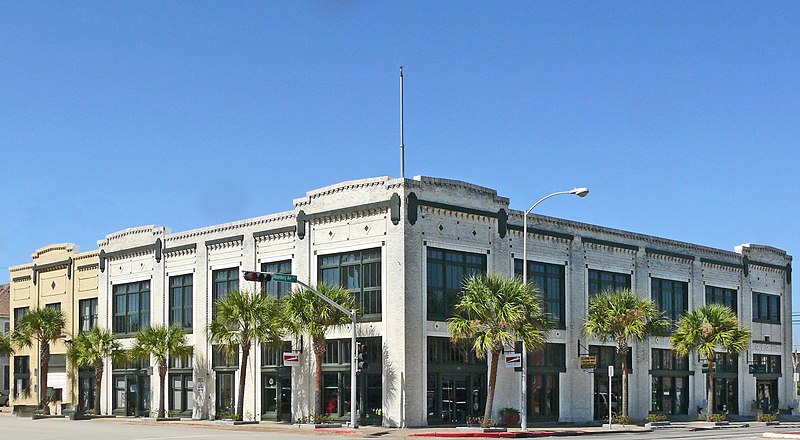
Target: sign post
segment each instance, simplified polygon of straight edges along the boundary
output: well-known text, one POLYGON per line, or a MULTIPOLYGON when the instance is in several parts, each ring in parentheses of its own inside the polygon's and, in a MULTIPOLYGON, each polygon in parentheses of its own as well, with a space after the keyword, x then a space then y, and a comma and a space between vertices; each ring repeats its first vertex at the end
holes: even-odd
POLYGON ((614 375, 614 366, 609 364, 608 369, 608 380, 609 378, 608 386, 608 390, 607 403, 609 414, 608 413, 609 421, 609 430, 612 430, 612 410, 611 399, 612 379, 614 375))

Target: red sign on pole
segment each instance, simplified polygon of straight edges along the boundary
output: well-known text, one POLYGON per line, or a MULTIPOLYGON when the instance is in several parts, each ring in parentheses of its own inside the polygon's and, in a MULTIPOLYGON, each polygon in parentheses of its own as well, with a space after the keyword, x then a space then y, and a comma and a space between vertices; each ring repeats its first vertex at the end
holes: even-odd
POLYGON ((504 355, 504 360, 506 367, 513 368, 521 367, 521 353, 509 353, 504 355))
POLYGON ((299 358, 299 354, 292 353, 288 352, 284 352, 286 353, 283 353, 283 362, 284 366, 298 366, 300 365, 299 358))

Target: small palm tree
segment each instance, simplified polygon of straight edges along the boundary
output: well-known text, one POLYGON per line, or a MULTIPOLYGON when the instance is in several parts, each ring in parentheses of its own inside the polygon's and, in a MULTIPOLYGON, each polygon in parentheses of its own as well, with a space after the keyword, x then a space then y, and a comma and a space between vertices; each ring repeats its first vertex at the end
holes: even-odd
POLYGON ((17 328, 11 335, 13 346, 31 348, 35 339, 39 344, 41 373, 40 378, 40 389, 46 392, 40 392, 40 403, 45 414, 49 414, 49 408, 47 394, 47 375, 49 366, 50 350, 50 345, 56 342, 62 335, 66 324, 64 315, 59 309, 47 307, 30 310, 15 323, 17 328))
POLYGON ((121 361, 124 357, 124 352, 119 342, 109 330, 95 327, 88 331, 80 333, 73 341, 67 352, 67 357, 71 364, 76 367, 89 367, 94 369, 95 373, 95 387, 94 414, 100 415, 100 399, 105 360, 110 357, 116 362, 121 361))
POLYGON ((589 305, 588 316, 584 324, 584 332, 605 342, 610 340, 615 342, 617 353, 621 358, 622 381, 622 417, 628 417, 628 372, 627 357, 630 350, 630 345, 633 340, 642 340, 651 335, 661 334, 669 328, 670 322, 657 308, 653 301, 641 297, 631 290, 623 290, 602 292, 594 296, 589 305))
POLYGON ((254 344, 275 344, 280 342, 284 332, 284 321, 282 317, 280 304, 275 299, 256 293, 235 290, 228 292, 225 298, 215 302, 216 311, 212 321, 209 326, 210 337, 213 344, 221 345, 227 353, 238 353, 240 349, 242 353, 239 376, 239 388, 236 406, 236 415, 243 417, 243 403, 245 394, 246 372, 250 351, 254 344))
POLYGON ((192 347, 187 345, 184 331, 179 326, 161 326, 147 327, 140 329, 137 333, 135 342, 130 351, 130 357, 150 361, 151 356, 155 359, 158 369, 160 385, 159 403, 157 418, 165 418, 165 381, 167 370, 167 362, 169 357, 182 357, 192 354, 192 347))
POLYGON ((7 333, 9 334, 0 335, 0 356, 12 356, 15 350, 11 342, 11 333, 7 333))
POLYGON ((454 308, 455 315, 448 320, 448 330, 454 342, 470 344, 478 357, 484 359, 490 355, 490 364, 489 379, 483 423, 488 426, 491 420, 499 357, 505 347, 512 346, 520 339, 528 350, 533 350, 543 347, 546 341, 546 333, 552 326, 549 315, 543 312, 541 296, 537 289, 528 283, 524 283, 519 277, 509 278, 493 274, 471 276, 464 281, 464 289, 459 301, 454 308))
POLYGON ((749 342, 751 334, 749 329, 740 327, 735 313, 728 307, 717 304, 708 304, 684 314, 671 338, 672 349, 677 353, 684 356, 694 352, 707 359, 708 365, 708 374, 707 397, 708 401, 707 420, 710 420, 714 410, 714 367, 715 357, 718 349, 722 348, 729 354, 737 354, 744 350, 749 342))
MULTIPOLYGON (((325 412, 322 406, 322 363, 326 348, 325 332, 330 328, 340 327, 351 322, 349 317, 326 302, 311 291, 306 289, 297 289, 284 299, 284 312, 288 321, 289 329, 296 335, 307 333, 310 337, 316 360, 315 377, 315 409, 320 415, 325 412)), ((340 286, 332 286, 321 283, 315 287, 321 293, 347 309, 351 310, 355 308, 355 302, 352 294, 340 286)), ((354 403, 351 403, 351 410, 355 410, 354 403)))

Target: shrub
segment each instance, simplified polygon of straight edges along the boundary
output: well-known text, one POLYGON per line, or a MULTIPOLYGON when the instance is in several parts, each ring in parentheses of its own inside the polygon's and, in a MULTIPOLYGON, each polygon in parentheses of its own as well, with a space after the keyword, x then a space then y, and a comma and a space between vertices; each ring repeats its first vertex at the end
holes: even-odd
POLYGON ((628 416, 620 415, 613 415, 612 420, 612 424, 618 424, 627 425, 631 424, 631 420, 628 416))
POLYGON ((766 413, 758 416, 757 419, 758 422, 773 422, 777 421, 778 417, 778 413, 770 414, 771 413, 766 413))
POLYGON ((712 422, 721 422, 727 420, 727 416, 728 416, 727 412, 723 413, 717 413, 711 414, 710 418, 708 419, 712 422))
POLYGON ((648 423, 652 423, 661 422, 667 421, 667 417, 662 414, 649 414, 646 419, 647 424, 648 423))

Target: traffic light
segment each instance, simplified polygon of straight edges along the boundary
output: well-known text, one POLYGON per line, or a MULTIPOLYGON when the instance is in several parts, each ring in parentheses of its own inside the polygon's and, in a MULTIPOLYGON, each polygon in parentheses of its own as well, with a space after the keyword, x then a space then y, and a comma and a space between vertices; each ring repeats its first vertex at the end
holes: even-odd
POLYGON ((368 366, 366 359, 367 353, 367 344, 358 342, 357 351, 357 371, 361 371, 365 370, 368 366))
POLYGON ((261 282, 269 282, 272 278, 272 274, 264 272, 248 271, 243 271, 244 275, 244 279, 248 281, 261 282))

